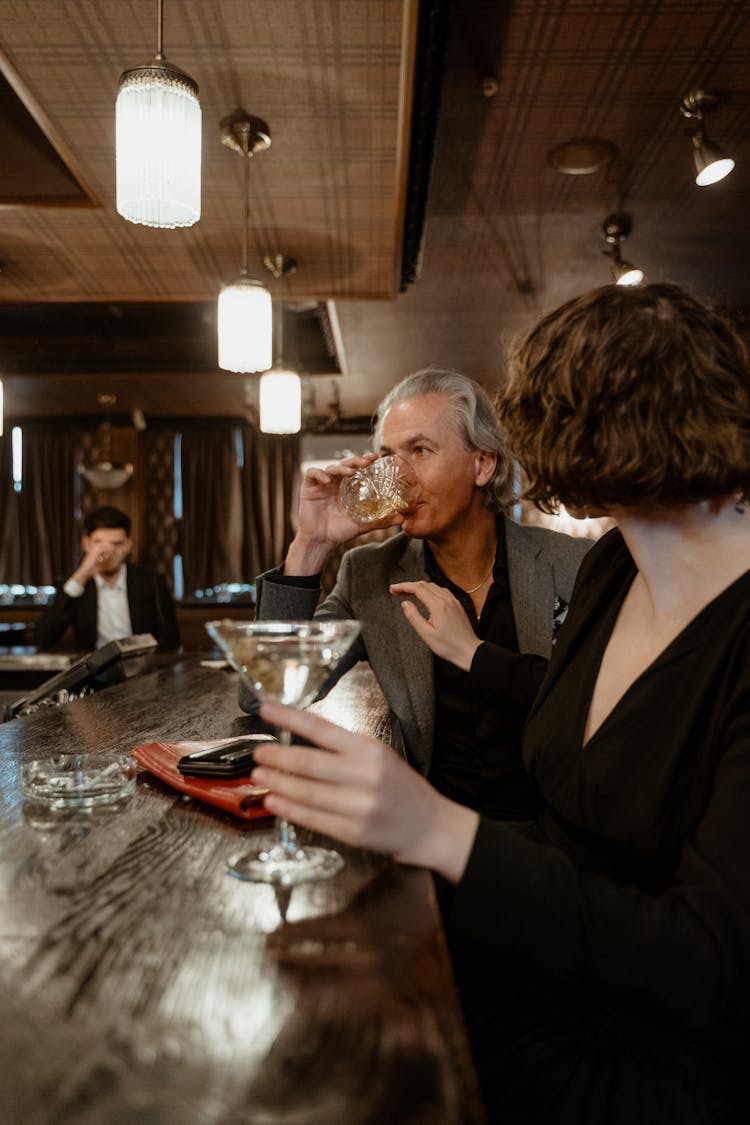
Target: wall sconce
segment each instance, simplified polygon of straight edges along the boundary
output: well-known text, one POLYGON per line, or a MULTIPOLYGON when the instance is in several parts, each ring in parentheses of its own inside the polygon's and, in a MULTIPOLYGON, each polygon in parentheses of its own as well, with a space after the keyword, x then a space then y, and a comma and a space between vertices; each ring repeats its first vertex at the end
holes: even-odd
POLYGON ((199 221, 201 209, 201 115, 197 83, 179 68, 167 62, 163 53, 163 0, 157 0, 157 50, 152 62, 126 71, 121 75, 116 103, 116 205, 118 213, 130 222, 158 228, 188 227, 199 221))
POLYGON ((697 185, 704 186, 717 182, 726 177, 733 169, 736 163, 719 146, 707 139, 704 123, 704 115, 715 108, 719 100, 717 95, 701 90, 693 90, 683 98, 680 110, 683 116, 697 124, 691 135, 696 173, 695 181, 697 185))
POLYGON ((278 434, 291 434, 299 432, 301 425, 301 381, 298 373, 285 368, 283 360, 283 279, 296 270, 296 262, 279 254, 273 257, 264 257, 264 263, 278 283, 278 293, 276 315, 276 357, 273 369, 261 376, 259 390, 260 428, 262 432, 278 434))
POLYGON ((632 228, 632 221, 629 215, 622 213, 616 213, 605 218, 602 228, 607 248, 602 252, 611 258, 611 272, 616 284, 626 286, 632 286, 642 283, 645 276, 643 270, 627 261, 623 260, 621 256, 621 241, 628 236, 632 228))
POLYGON ((267 370, 272 365, 272 306, 270 294, 262 283, 248 276, 249 176, 250 159, 255 153, 266 150, 271 144, 270 130, 265 122, 242 111, 238 111, 220 121, 221 141, 244 158, 244 202, 242 240, 242 262, 239 277, 221 288, 218 300, 218 365, 222 369, 239 373, 254 373, 267 370))

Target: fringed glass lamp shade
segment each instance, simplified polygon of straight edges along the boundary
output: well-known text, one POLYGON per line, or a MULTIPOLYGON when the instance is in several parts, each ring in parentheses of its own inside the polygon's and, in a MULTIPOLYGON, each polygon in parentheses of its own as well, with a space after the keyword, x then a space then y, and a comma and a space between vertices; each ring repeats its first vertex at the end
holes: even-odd
POLYGON ((259 391, 260 427, 262 432, 276 434, 291 434, 299 432, 301 425, 301 381, 298 374, 291 371, 274 369, 261 376, 259 391))
POLYGON ((255 373, 268 370, 272 363, 272 303, 270 294, 262 283, 242 275, 221 289, 218 300, 218 365, 222 369, 239 373, 255 373))
POLYGON ((133 223, 162 228, 188 227, 197 222, 201 212, 201 111, 198 99, 198 86, 187 74, 157 56, 152 64, 128 70, 121 76, 116 104, 116 174, 117 212, 133 223))

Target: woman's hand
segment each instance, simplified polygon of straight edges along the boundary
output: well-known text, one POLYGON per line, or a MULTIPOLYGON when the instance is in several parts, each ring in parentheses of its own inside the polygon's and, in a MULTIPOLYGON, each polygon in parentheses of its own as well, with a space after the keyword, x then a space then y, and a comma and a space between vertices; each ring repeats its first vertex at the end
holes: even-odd
POLYGON ((449 590, 430 582, 418 581, 391 584, 389 588, 392 595, 405 594, 413 595, 425 608, 429 615, 426 619, 412 601, 404 600, 401 604, 402 611, 413 628, 435 654, 465 671, 469 671, 476 650, 482 642, 476 635, 462 606, 449 590))
POLYGON ((272 791, 264 801, 269 811, 308 828, 354 846, 391 854, 401 862, 431 868, 455 883, 460 879, 470 853, 478 823, 478 814, 443 797, 388 747, 373 738, 351 733, 315 715, 274 703, 264 703, 259 714, 266 722, 285 727, 325 749, 265 743, 257 747, 253 780, 272 791))

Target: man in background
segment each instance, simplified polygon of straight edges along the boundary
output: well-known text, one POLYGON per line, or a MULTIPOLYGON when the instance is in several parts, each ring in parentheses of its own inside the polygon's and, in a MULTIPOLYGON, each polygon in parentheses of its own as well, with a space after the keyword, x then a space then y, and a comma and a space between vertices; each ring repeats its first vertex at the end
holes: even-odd
POLYGON ((161 649, 175 649, 181 643, 173 601, 164 577, 127 560, 132 547, 130 516, 115 507, 105 506, 92 511, 85 519, 81 544, 83 555, 77 568, 57 591, 53 602, 36 623, 33 640, 38 647, 48 647, 57 641, 72 626, 76 648, 83 651, 96 649, 112 640, 143 633, 152 633, 161 649))

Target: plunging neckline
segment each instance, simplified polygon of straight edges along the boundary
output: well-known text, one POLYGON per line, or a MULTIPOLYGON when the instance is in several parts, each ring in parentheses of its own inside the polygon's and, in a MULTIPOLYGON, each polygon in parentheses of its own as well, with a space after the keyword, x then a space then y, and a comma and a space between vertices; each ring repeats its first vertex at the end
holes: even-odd
POLYGON ((626 703, 633 692, 651 674, 665 663, 690 651, 700 642, 697 637, 692 644, 684 644, 685 636, 698 627, 708 612, 744 582, 750 583, 750 568, 742 573, 701 608, 642 670, 619 697, 587 740, 585 734, 594 693, 598 680, 603 660, 618 618, 626 599, 639 572, 633 562, 631 580, 626 583, 611 605, 609 627, 603 633, 596 660, 592 662, 592 670, 586 690, 587 703, 583 711, 580 735, 580 746, 582 751, 588 750, 603 729, 609 726, 613 718, 626 703), (675 654, 670 651, 682 643, 681 652, 675 654))

